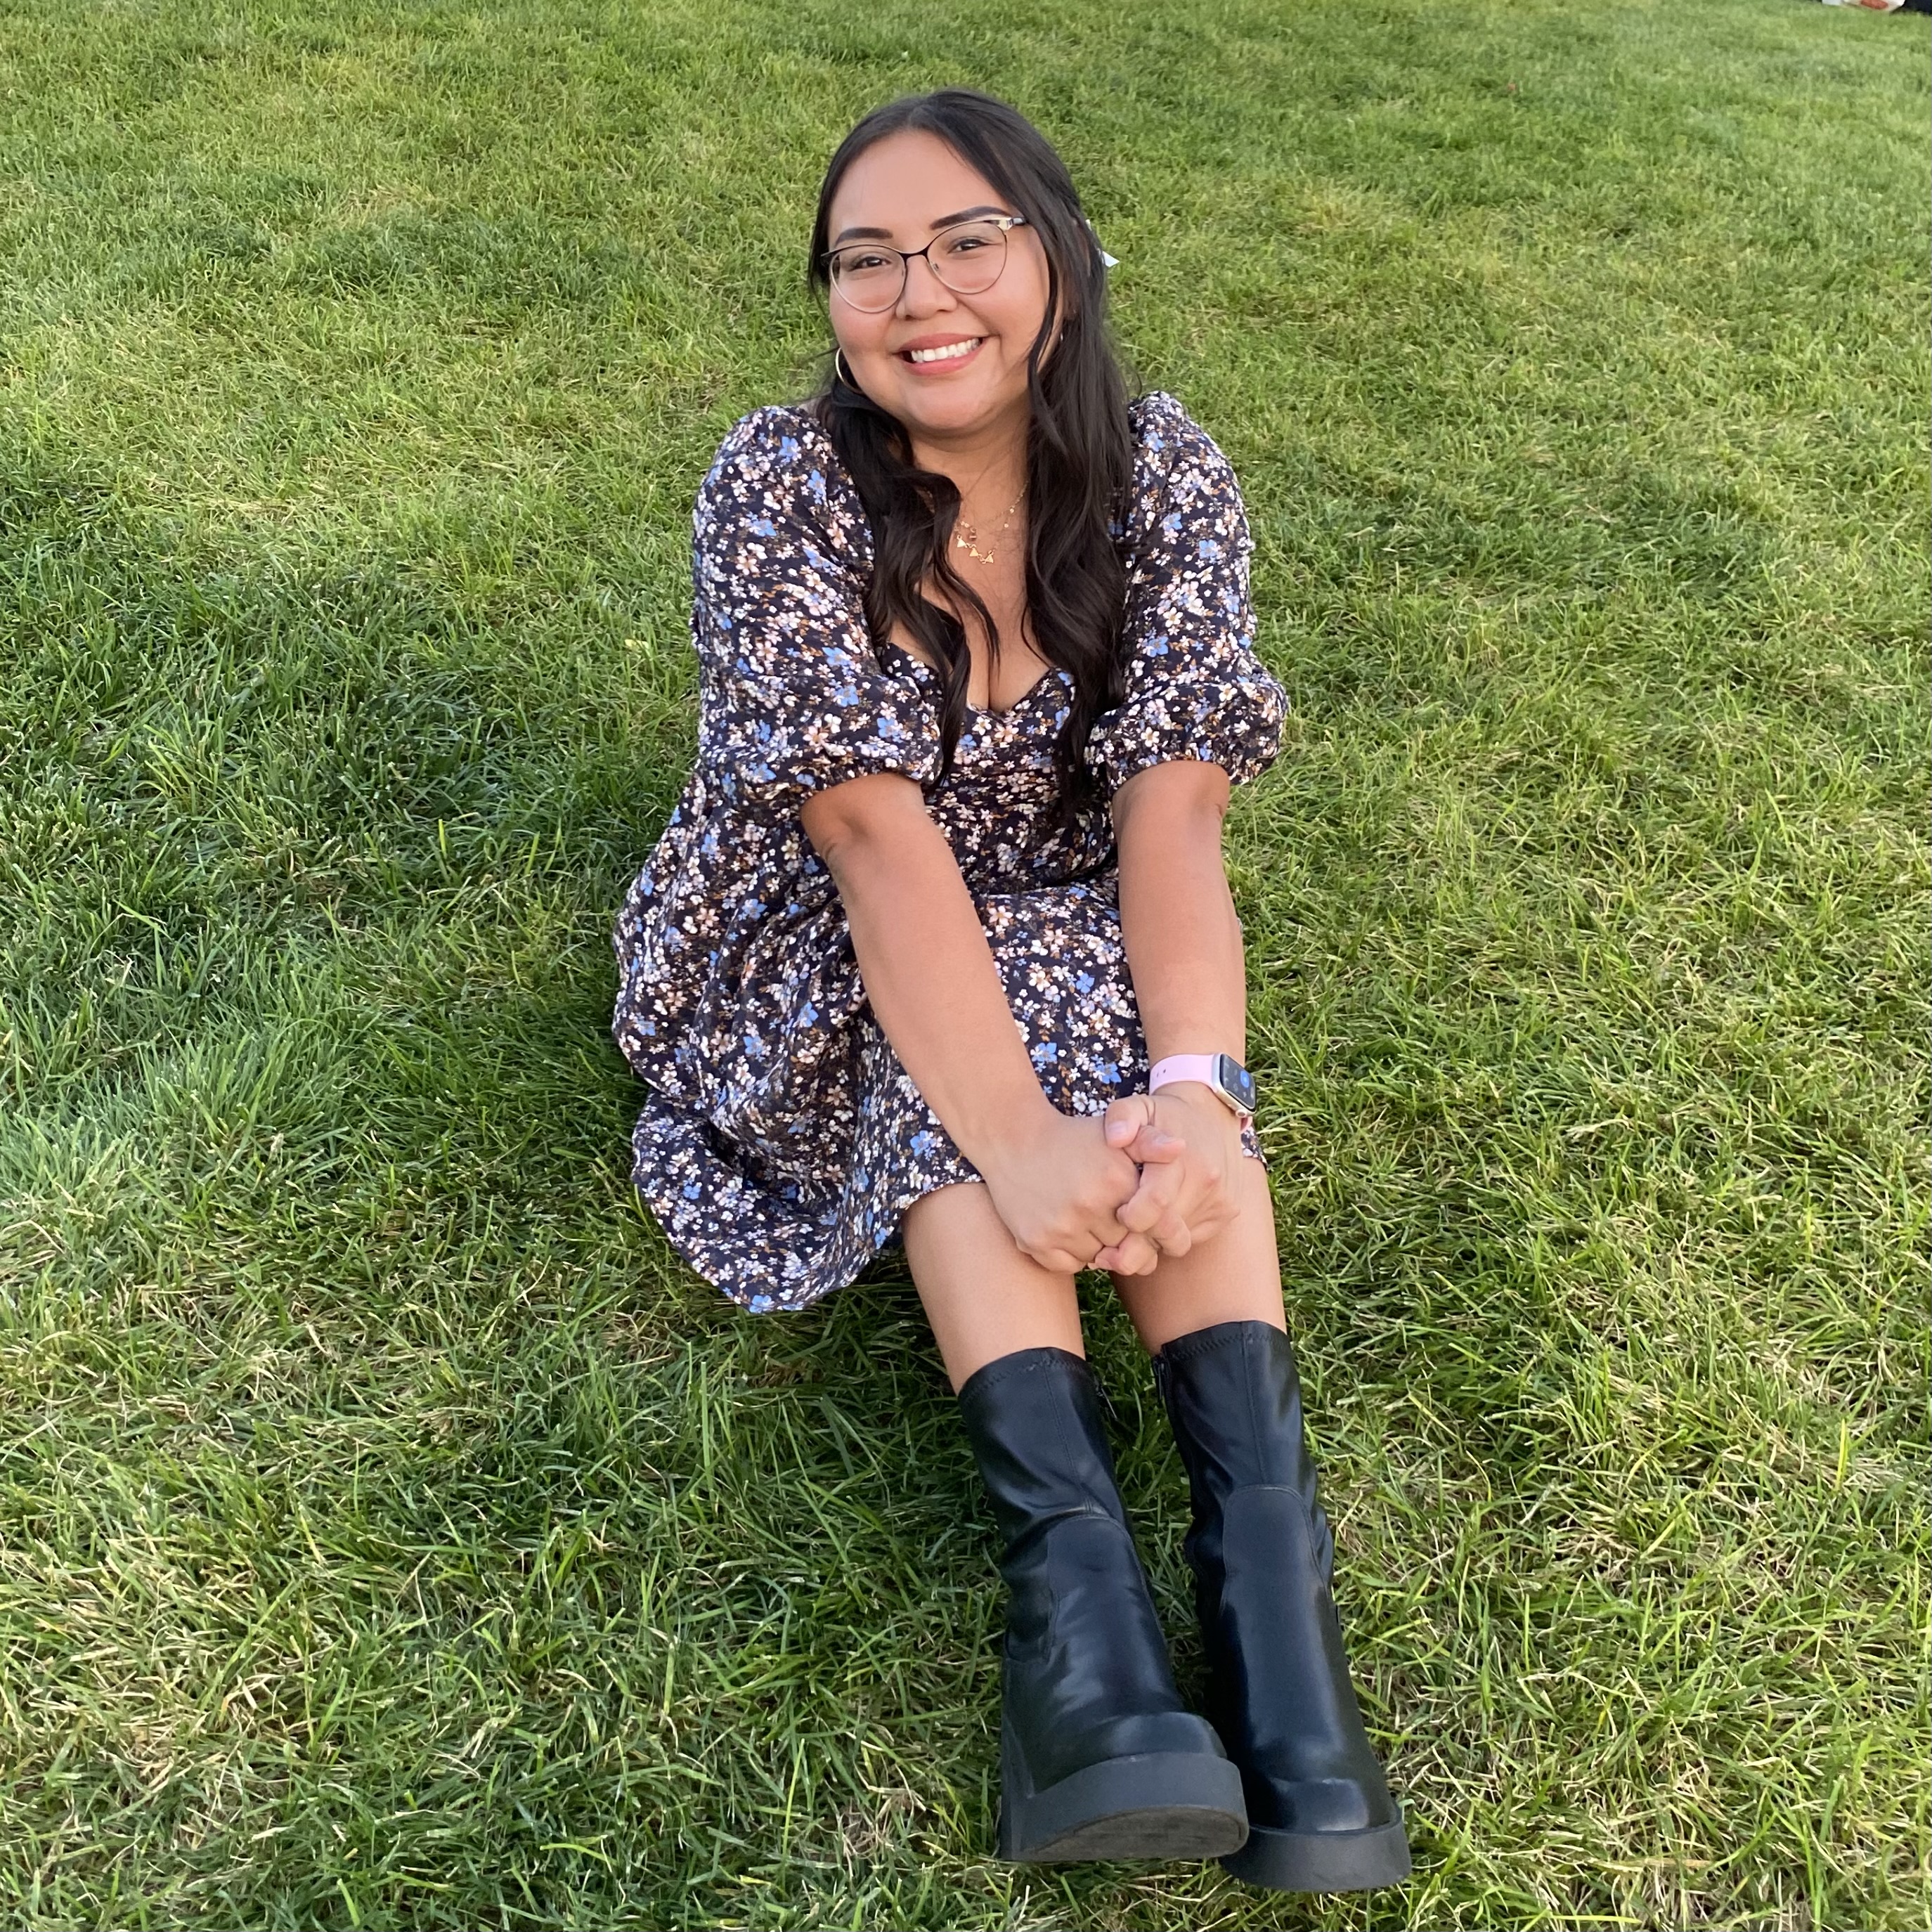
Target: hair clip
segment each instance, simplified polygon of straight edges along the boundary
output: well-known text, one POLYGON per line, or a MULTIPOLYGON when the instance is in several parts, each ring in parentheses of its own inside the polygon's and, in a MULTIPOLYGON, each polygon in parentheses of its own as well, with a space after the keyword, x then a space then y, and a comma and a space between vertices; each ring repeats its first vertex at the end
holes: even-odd
POLYGON ((1090 220, 1088 220, 1085 224, 1098 251, 1104 268, 1109 271, 1119 265, 1119 260, 1108 253, 1100 242, 1097 232, 1090 220))

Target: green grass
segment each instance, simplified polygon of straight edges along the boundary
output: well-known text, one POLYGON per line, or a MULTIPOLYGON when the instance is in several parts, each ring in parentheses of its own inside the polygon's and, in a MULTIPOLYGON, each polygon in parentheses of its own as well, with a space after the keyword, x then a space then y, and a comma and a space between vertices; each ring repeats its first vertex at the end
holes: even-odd
MULTIPOLYGON (((1927 1921, 1926 30, 1786 0, 794 0, 438 5, 0 0, 0 1918, 10 1926, 1922 1927, 1927 1921), (1285 1255, 1366 1702, 1410 1814, 1418 1871, 1406 1892, 1315 1904, 1246 1892, 1213 1869, 1016 1870, 990 1858, 999 1594, 970 1466, 909 1288, 890 1267, 805 1318, 741 1318, 673 1262, 626 1182, 632 1084, 608 1040, 612 911, 676 794, 694 738, 685 580, 688 502, 718 434, 744 409, 803 390, 824 339, 798 262, 819 166, 850 120, 893 92, 964 80, 1014 98, 1061 142, 1115 254, 1120 333, 1144 382, 1177 389, 1236 458, 1255 518, 1264 646, 1298 706, 1280 766, 1243 800, 1232 837, 1285 1255)), ((1091 1330, 1157 1586, 1189 1673, 1179 1471, 1124 1322, 1097 1296, 1091 1330)))

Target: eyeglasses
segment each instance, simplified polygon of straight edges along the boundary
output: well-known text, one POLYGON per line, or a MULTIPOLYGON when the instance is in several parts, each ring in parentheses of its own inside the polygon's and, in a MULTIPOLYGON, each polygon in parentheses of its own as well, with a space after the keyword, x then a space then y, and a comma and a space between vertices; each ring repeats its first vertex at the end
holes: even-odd
POLYGON ((863 313, 883 313, 896 307, 905 288, 910 260, 923 256, 934 277, 952 293, 969 296, 984 292, 998 282, 1006 261, 1008 232, 1015 227, 1029 225, 1023 215, 1002 215, 963 221, 940 231, 922 249, 907 252, 875 242, 858 242, 833 250, 824 257, 831 285, 845 302, 863 313))

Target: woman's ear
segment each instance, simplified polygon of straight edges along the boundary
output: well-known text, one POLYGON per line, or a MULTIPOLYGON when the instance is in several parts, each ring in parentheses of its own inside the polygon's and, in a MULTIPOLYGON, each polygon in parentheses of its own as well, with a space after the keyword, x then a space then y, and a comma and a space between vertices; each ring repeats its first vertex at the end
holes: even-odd
POLYGON ((1070 323, 1078 310, 1065 276, 1054 273, 1051 312, 1043 321, 1048 332, 1040 353, 1040 365, 1043 369, 1058 347, 1070 323))

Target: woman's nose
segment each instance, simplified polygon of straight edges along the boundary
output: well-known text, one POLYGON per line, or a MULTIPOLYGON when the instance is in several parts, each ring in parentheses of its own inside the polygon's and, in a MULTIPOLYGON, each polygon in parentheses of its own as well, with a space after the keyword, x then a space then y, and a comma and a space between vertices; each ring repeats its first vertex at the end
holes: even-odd
POLYGON ((899 304, 900 313, 914 317, 940 311, 954 305, 954 297, 932 270, 928 260, 922 255, 908 257, 906 264, 906 280, 899 304))

